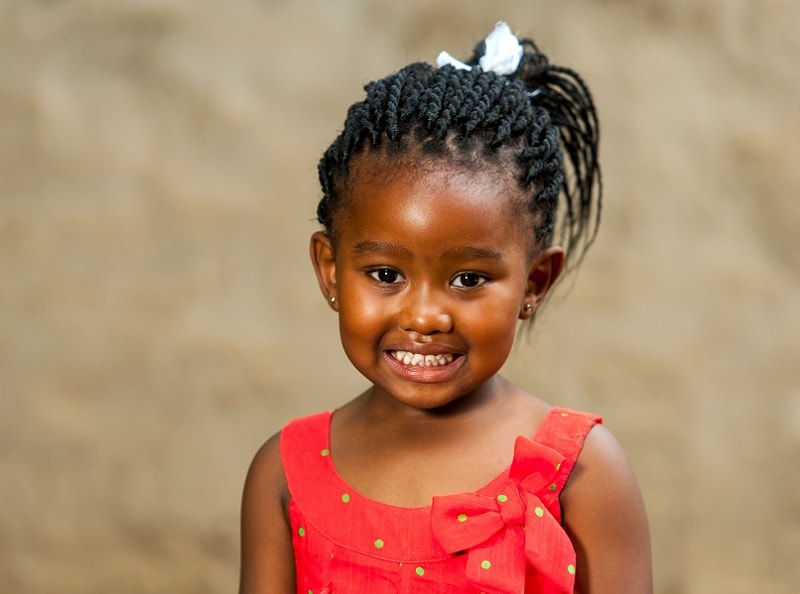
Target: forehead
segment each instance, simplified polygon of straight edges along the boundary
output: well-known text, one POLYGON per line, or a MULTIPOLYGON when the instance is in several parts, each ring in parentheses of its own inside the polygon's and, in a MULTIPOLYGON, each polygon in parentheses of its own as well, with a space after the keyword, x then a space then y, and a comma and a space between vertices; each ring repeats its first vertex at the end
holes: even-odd
POLYGON ((436 251, 446 251, 458 243, 510 249, 515 244, 524 249, 528 246, 524 230, 529 226, 520 220, 519 201, 525 198, 517 185, 496 175, 496 171, 472 171, 445 163, 430 161, 417 163, 397 162, 390 166, 384 159, 369 157, 358 161, 348 180, 346 197, 341 220, 340 236, 355 242, 381 240, 387 237, 436 251))

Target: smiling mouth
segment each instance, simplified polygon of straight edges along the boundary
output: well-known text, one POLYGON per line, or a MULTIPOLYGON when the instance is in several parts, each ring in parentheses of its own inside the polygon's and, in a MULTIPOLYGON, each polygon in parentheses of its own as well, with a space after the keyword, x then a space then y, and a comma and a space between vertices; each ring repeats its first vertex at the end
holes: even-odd
POLYGON ((433 354, 425 355, 400 350, 391 352, 393 358, 404 365, 416 367, 438 367, 447 365, 453 362, 457 355, 448 353, 432 355, 433 354))

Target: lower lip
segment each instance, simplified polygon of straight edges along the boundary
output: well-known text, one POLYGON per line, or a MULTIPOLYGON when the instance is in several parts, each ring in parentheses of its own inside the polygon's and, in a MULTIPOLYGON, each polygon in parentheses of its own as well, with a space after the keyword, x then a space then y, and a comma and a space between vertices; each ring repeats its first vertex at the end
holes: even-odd
POLYGON ((464 356, 455 357, 452 362, 445 365, 435 366, 414 366, 404 364, 388 353, 383 353, 392 369, 404 379, 420 383, 434 383, 446 381, 452 378, 462 366, 465 358, 464 356))

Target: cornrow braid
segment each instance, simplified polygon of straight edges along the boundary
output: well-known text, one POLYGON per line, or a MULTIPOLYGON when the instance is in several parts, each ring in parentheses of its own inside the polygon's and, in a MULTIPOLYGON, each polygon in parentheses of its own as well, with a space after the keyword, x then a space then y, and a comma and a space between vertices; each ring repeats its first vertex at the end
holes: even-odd
POLYGON ((599 125, 592 97, 582 78, 572 70, 551 64, 531 39, 520 40, 524 51, 516 72, 506 76, 483 70, 477 65, 484 52, 484 42, 479 43, 467 63, 472 69, 457 69, 450 65, 437 68, 425 63, 412 63, 396 73, 365 85, 366 97, 349 108, 342 132, 324 153, 318 168, 323 194, 317 209, 317 219, 329 235, 336 236, 336 224, 346 188, 352 158, 368 150, 383 150, 394 156, 434 156, 477 169, 489 164, 514 167, 520 187, 528 192, 525 209, 534 216, 533 242, 538 249, 556 239, 565 249, 568 269, 578 265, 595 238, 601 217, 602 187, 598 157, 599 125))

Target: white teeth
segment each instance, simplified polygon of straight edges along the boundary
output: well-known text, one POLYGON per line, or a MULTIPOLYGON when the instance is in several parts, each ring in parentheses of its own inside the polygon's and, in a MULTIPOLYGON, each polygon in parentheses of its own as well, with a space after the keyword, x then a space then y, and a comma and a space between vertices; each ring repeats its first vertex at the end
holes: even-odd
POLYGON ((405 365, 425 367, 431 367, 447 365, 454 360, 454 354, 423 355, 418 353, 413 353, 405 351, 394 351, 394 358, 405 365))

